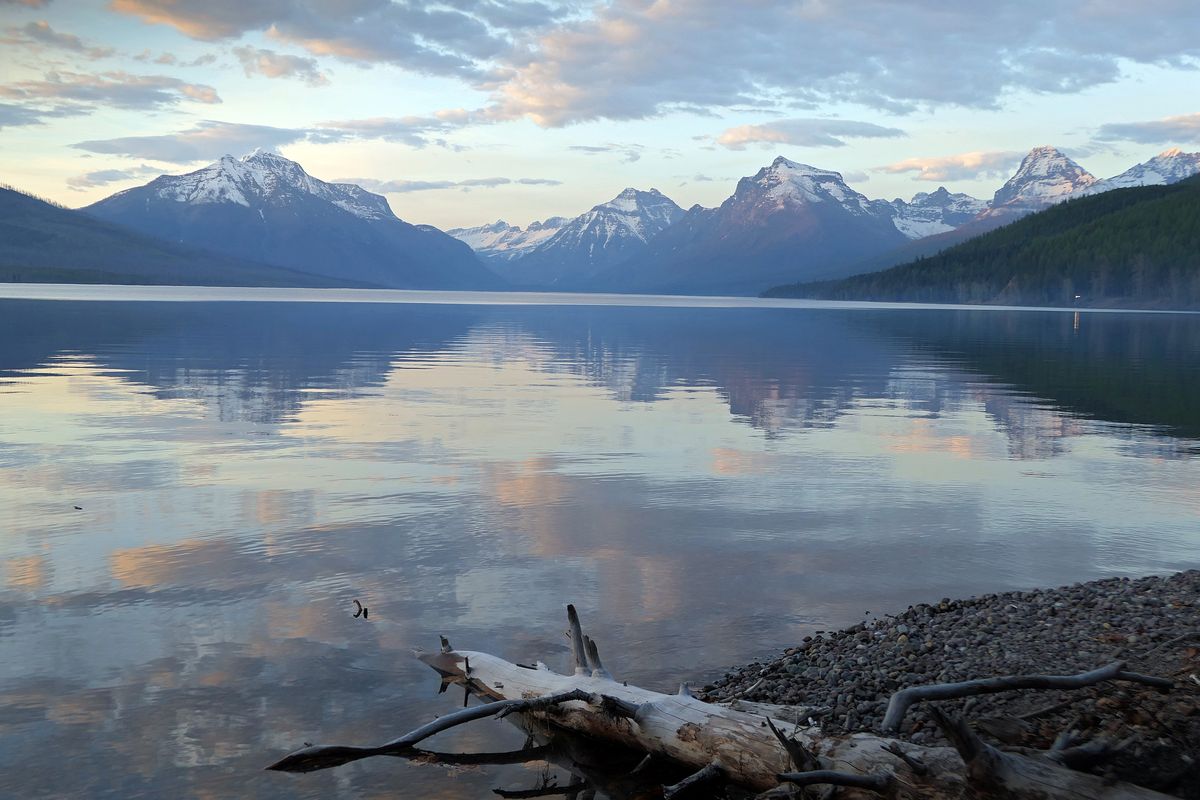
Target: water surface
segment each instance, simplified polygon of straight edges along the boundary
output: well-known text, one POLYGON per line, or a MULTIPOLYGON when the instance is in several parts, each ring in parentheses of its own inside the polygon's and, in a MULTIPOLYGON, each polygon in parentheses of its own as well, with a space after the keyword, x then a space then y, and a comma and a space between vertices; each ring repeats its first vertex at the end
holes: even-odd
MULTIPOLYGON (((617 677, 664 690, 685 679, 703 684, 731 665, 773 653, 805 636, 929 599, 1200 565, 1200 316, 1186 315, 723 304, 513 305, 513 298, 406 303, 221 301, 130 301, 139 290, 90 288, 82 295, 107 301, 0 299, 0 794, 25 797, 487 797, 493 786, 534 787, 540 765, 453 771, 388 759, 300 777, 261 772, 262 766, 304 742, 369 744, 388 739, 462 702, 409 654, 446 634, 457 646, 564 666, 563 605, 573 600, 617 677), (371 608, 369 621, 351 618, 355 597, 371 608)), ((437 740, 442 750, 518 747, 523 736, 503 723, 480 723, 437 740)))

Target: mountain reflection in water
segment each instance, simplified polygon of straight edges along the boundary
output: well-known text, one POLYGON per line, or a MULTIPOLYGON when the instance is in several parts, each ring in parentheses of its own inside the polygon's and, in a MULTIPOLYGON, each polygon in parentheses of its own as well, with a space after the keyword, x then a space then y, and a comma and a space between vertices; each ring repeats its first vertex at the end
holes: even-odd
MULTIPOLYGON (((304 741, 371 744, 398 734, 458 704, 408 652, 447 634, 459 646, 563 666, 562 606, 579 604, 618 676, 657 689, 714 678, 724 667, 772 653, 804 636, 932 598, 1194 566, 1200 561, 1200 317, 1049 312, 260 303, 45 302, 2 300, 0 304, 0 649, 0 794, 28 797, 485 797, 493 786, 535 787, 544 764, 457 770, 382 758, 303 777, 261 772, 261 768, 304 741), (370 620, 352 618, 356 597, 370 607, 370 620)), ((524 735, 504 723, 481 722, 433 741, 439 751, 520 749, 524 735)))

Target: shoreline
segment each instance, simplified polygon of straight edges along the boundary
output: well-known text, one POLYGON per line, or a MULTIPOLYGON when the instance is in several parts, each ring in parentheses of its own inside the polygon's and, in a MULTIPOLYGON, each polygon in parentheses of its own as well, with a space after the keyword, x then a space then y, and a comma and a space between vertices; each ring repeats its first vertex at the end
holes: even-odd
POLYGON ((567 306, 815 310, 930 310, 1110 314, 1198 315, 1200 309, 1121 306, 1038 306, 809 299, 732 295, 690 295, 512 290, 441 290, 341 287, 303 287, 203 285, 0 282, 0 300, 159 302, 282 302, 522 306, 567 306))
MULTIPOLYGON (((1161 576, 1104 579, 1052 588, 1008 592, 914 605, 900 612, 823 635, 809 636, 777 657, 735 668, 704 688, 710 701, 734 699, 829 709, 817 722, 828 732, 878 731, 889 696, 907 686, 1016 674, 1075 674, 1120 660, 1132 671, 1174 679, 1176 687, 1169 695, 1130 683, 1114 682, 1074 691, 1016 691, 943 702, 940 706, 962 714, 985 739, 1000 746, 1048 748, 1062 731, 1077 730, 1085 740, 1103 736, 1131 742, 1107 767, 1113 776, 1186 798, 1200 798, 1200 681, 1190 676, 1200 673, 1200 569, 1161 576)), ((928 745, 944 742, 922 703, 911 708, 897 737, 928 745)))

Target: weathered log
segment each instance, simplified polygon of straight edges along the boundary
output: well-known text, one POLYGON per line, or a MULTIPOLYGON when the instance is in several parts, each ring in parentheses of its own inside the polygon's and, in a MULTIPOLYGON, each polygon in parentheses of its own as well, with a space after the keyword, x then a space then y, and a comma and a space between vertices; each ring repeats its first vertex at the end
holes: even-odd
MULTIPOLYGON (((592 668, 578 615, 569 608, 575 675, 559 675, 540 663, 533 670, 486 653, 454 650, 420 656, 433 669, 491 702, 470 718, 489 717, 509 708, 522 719, 586 735, 700 771, 716 762, 729 782, 760 792, 778 786, 783 774, 790 780, 798 772, 837 772, 857 780, 850 792, 874 790, 886 776, 888 796, 896 800, 947 800, 995 795, 1020 800, 1078 800, 1085 797, 1107 800, 1161 800, 1167 796, 1126 783, 1105 784, 1101 778, 1071 770, 1045 756, 1002 753, 980 741, 964 726, 949 726, 947 734, 956 747, 928 747, 905 743, 899 757, 895 740, 866 733, 837 736, 824 734, 819 728, 707 702, 685 694, 669 695, 619 683, 592 668), (792 766, 796 757, 807 763, 792 766)), ((411 743, 414 733, 379 748, 307 748, 282 760, 272 768, 312 768, 310 762, 327 750, 344 759, 346 749, 355 752, 354 758, 387 753, 401 743, 411 743)))
POLYGON ((966 767, 966 777, 972 787, 988 796, 1011 798, 1087 798, 1091 800, 1160 800, 1168 795, 1128 783, 1109 783, 1102 777, 1067 769, 1049 757, 1032 757, 1000 751, 979 739, 961 718, 950 717, 935 706, 931 711, 935 721, 960 755, 966 767))

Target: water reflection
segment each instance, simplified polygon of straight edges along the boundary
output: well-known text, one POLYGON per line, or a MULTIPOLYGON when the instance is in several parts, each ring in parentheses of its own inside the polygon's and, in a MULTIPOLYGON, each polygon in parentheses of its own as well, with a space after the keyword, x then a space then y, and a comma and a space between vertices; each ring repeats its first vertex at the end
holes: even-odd
MULTIPOLYGON (((812 632, 927 598, 1194 566, 1200 558, 1197 438, 1200 434, 1200 319, 1183 316, 1083 315, 1077 329, 1070 313, 178 303, 55 303, 0 301, 0 578, 0 792, 25 796, 483 797, 495 786, 534 785, 542 764, 467 771, 387 761, 297 778, 260 772, 262 766, 303 741, 373 742, 414 726, 456 703, 407 652, 447 632, 459 645, 553 663, 565 653, 560 609, 574 599, 621 677, 659 688, 706 677, 812 632), (371 606, 371 620, 352 619, 354 597, 371 606)), ((515 750, 523 735, 499 722, 448 733, 437 749, 515 750)))

